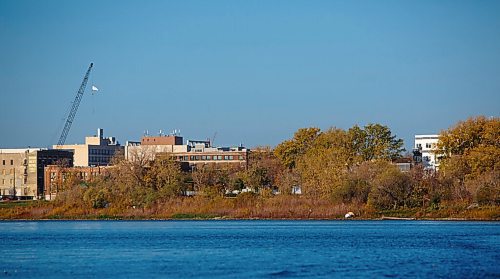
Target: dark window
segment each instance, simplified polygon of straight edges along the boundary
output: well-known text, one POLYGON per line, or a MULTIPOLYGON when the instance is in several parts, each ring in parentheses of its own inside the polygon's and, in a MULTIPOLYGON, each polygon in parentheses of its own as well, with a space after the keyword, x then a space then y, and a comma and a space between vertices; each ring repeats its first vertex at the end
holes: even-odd
POLYGON ((10 160, 10 164, 13 165, 13 160, 10 160))
POLYGON ((3 160, 3 165, 5 165, 5 160, 3 160))

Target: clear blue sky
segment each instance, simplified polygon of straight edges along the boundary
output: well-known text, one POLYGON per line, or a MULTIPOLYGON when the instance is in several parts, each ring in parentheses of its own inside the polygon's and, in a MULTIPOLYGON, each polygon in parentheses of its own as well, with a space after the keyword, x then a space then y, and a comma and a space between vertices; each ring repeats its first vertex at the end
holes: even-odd
POLYGON ((138 140, 147 128, 152 135, 160 129, 167 131, 179 128, 186 139, 205 139, 217 132, 216 144, 227 145, 274 145, 292 136, 298 128, 314 126, 324 129, 332 126, 347 128, 355 124, 380 123, 388 126, 411 148, 414 134, 435 133, 473 115, 500 116, 500 1, 199 1, 46 1, 0 0, 0 147, 48 146, 57 142, 67 112, 90 62, 96 63, 87 90, 66 143, 81 143, 86 135, 94 134, 97 127, 104 128, 106 135, 116 136, 119 141, 138 140), (91 83, 99 87, 99 94, 92 96, 89 91, 91 83))

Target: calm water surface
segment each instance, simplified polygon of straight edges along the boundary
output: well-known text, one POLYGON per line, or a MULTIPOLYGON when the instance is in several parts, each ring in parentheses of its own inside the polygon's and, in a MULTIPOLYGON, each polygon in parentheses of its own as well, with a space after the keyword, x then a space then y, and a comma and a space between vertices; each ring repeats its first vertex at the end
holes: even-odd
POLYGON ((179 278, 198 277, 245 278, 314 277, 411 277, 500 278, 500 223, 490 222, 380 221, 34 221, 18 222, 0 222, 0 277, 37 278, 57 277, 64 278, 96 278, 109 277, 146 278, 162 277, 179 278))

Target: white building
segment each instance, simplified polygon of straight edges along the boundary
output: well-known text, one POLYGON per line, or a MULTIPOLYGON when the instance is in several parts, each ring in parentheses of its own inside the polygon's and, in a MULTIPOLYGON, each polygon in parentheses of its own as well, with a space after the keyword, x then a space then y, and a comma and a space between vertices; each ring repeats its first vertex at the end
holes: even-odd
POLYGON ((430 169, 437 170, 439 166, 439 159, 436 155, 437 145, 439 139, 439 135, 415 135, 415 149, 418 149, 422 154, 422 163, 426 169, 430 169))

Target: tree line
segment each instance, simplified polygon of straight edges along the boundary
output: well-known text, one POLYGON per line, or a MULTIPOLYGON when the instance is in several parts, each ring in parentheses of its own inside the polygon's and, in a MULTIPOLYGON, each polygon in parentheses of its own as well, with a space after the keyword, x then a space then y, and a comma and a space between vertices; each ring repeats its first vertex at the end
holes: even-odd
POLYGON ((115 157, 114 165, 105 176, 99 177, 90 182, 84 182, 77 179, 66 179, 65 191, 59 194, 54 204, 64 207, 113 208, 118 212, 128 208, 148 208, 161 206, 176 200, 189 199, 184 196, 189 191, 197 191, 197 199, 220 201, 232 197, 234 190, 250 189, 250 193, 237 195, 234 199, 272 199, 278 196, 286 196, 299 202, 307 200, 309 204, 348 205, 352 207, 379 210, 391 210, 405 208, 424 208, 437 209, 450 204, 471 204, 496 206, 500 204, 500 119, 481 116, 462 121, 440 133, 438 146, 435 151, 441 158, 439 172, 427 170, 417 163, 407 172, 402 171, 391 162, 404 156, 403 140, 394 135, 389 127, 379 124, 369 124, 362 127, 356 125, 348 129, 332 128, 323 131, 317 127, 298 129, 292 137, 274 147, 257 147, 250 153, 248 166, 244 167, 225 164, 199 166, 188 172, 183 172, 179 163, 167 154, 157 154, 154 160, 138 160, 130 161, 115 157), (293 187, 301 189, 302 195, 295 195, 291 192, 293 187))

